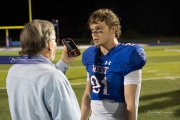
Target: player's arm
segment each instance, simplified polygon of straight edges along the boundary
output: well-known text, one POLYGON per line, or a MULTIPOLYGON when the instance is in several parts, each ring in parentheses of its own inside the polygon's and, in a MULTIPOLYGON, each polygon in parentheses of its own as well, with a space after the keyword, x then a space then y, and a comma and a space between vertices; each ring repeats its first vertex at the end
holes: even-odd
POLYGON ((137 86, 136 84, 128 84, 130 85, 125 85, 124 90, 125 97, 125 101, 127 105, 125 117, 126 119, 124 120, 135 120, 136 118, 136 112, 135 101, 135 97, 137 86))
POLYGON ((82 98, 81 109, 81 120, 88 120, 89 114, 90 114, 91 106, 90 108, 91 96, 90 98, 91 90, 91 86, 90 81, 87 81, 86 84, 86 86, 84 94, 82 98))
POLYGON ((126 114, 126 120, 136 120, 137 118, 138 105, 139 101, 139 96, 140 92, 142 71, 141 72, 142 67, 146 64, 146 56, 145 52, 143 48, 137 45, 133 46, 135 48, 130 54, 129 63, 129 67, 127 73, 124 78, 124 89, 125 101, 127 105, 126 114))
POLYGON ((124 120, 136 120, 137 118, 138 105, 139 101, 139 97, 140 91, 142 71, 141 70, 138 70, 134 71, 125 76, 124 81, 124 89, 125 101, 127 105, 126 114, 126 119, 124 120))

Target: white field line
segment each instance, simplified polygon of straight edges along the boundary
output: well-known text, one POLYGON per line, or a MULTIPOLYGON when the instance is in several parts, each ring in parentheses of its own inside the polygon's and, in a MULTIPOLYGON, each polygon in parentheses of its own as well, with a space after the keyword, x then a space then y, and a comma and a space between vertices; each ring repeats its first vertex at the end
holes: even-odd
POLYGON ((172 56, 170 57, 174 56, 178 56, 179 54, 172 55, 168 55, 164 54, 166 55, 148 55, 145 57, 158 57, 156 56, 161 57, 165 57, 166 56, 167 57, 172 56))
MULTIPOLYGON (((167 77, 157 78, 147 78, 142 80, 142 81, 155 80, 161 80, 165 79, 174 80, 178 78, 180 78, 180 76, 173 77, 169 76, 165 76, 167 77)), ((83 85, 84 84, 85 86, 86 82, 81 82, 83 83, 71 83, 71 85, 83 85)), ((6 89, 6 87, 2 87, 1 89, 0 87, 0 90, 6 89)))
MULTIPOLYGON (((68 69, 72 69, 81 68, 86 68, 82 66, 78 66, 76 67, 71 67, 68 69)), ((8 72, 8 70, 0 70, 0 72, 8 72)))
POLYGON ((142 79, 142 81, 153 80, 164 80, 162 79, 174 80, 180 78, 180 76, 174 76, 176 77, 168 76, 164 76, 166 77, 154 78, 150 78, 142 79))
MULTIPOLYGON (((21 47, 12 47, 8 48, 4 47, 5 48, 0 48, 0 51, 17 51, 21 50, 21 47)), ((91 45, 78 45, 78 48, 80 49, 83 48, 81 49, 86 48, 87 48, 91 45)), ((65 47, 63 46, 57 46, 57 49, 63 49, 65 47)))
MULTIPOLYGON (((86 82, 82 82, 84 83, 71 83, 72 87, 74 85, 83 85, 84 84, 85 86, 86 82)), ((0 87, 0 90, 2 90, 6 89, 6 87, 0 87)))
POLYGON ((180 52, 180 49, 164 49, 164 51, 171 51, 180 52))
POLYGON ((0 72, 8 72, 8 70, 0 70, 0 72))
POLYGON ((160 70, 147 70, 147 72, 158 72, 160 70))
POLYGON ((86 68, 83 66, 78 66, 74 67, 70 67, 70 69, 82 68, 86 68))
POLYGON ((71 83, 71 85, 82 85, 87 83, 85 82, 81 83, 71 83))
POLYGON ((179 61, 175 62, 167 62, 155 63, 148 63, 145 65, 154 64, 169 64, 180 63, 179 61))
POLYGON ((167 75, 171 73, 169 73, 158 73, 155 75, 167 75))
POLYGON ((2 90, 6 89, 6 87, 1 87, 0 90, 2 90))
MULTIPOLYGON (((0 51, 17 51, 21 50, 21 47, 12 47, 8 48, 6 47, 2 47, 4 48, 0 48, 0 51)), ((81 49, 87 48, 91 46, 89 45, 78 45, 78 48, 81 49)), ((57 49, 64 49, 64 46, 57 46, 57 49)), ((139 43, 140 46, 149 46, 146 44, 141 44, 139 43)))
MULTIPOLYGON (((148 63, 148 65, 151 64, 169 64, 180 63, 180 62, 164 62, 162 63, 148 63)), ((70 69, 82 68, 86 68, 83 66, 78 66, 74 67, 70 67, 70 69)), ((0 70, 0 72, 8 72, 8 70, 0 70)), ((143 68, 143 70, 149 70, 151 68, 143 68)))

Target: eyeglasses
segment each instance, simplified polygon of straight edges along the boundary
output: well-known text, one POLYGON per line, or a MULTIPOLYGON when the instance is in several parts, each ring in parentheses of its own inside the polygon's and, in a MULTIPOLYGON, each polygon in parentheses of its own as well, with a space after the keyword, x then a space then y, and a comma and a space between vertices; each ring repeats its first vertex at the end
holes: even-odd
POLYGON ((53 39, 51 40, 55 40, 56 44, 58 45, 60 40, 61 39, 53 39))

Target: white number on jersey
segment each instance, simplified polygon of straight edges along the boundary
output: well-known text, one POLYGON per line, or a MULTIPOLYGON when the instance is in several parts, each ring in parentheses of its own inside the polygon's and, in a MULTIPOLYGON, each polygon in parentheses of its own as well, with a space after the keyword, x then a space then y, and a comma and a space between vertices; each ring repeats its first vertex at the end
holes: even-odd
MULTIPOLYGON (((92 75, 91 78, 91 82, 93 90, 91 90, 95 93, 99 93, 100 92, 100 88, 101 86, 97 78, 95 77, 97 76, 92 75)), ((107 79, 105 76, 103 80, 101 80, 102 85, 103 83, 104 85, 103 94, 105 95, 109 95, 107 92, 108 87, 107 84, 107 79)))

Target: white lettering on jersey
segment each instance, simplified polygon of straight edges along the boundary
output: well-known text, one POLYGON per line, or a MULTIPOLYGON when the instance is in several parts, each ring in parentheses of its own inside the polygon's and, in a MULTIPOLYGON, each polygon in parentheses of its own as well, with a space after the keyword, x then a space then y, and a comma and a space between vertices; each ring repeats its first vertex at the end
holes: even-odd
POLYGON ((129 46, 134 46, 136 44, 130 43, 126 43, 125 46, 131 45, 129 46))
POLYGON ((109 68, 110 67, 105 67, 92 65, 92 71, 98 73, 106 74, 106 73, 109 68))

